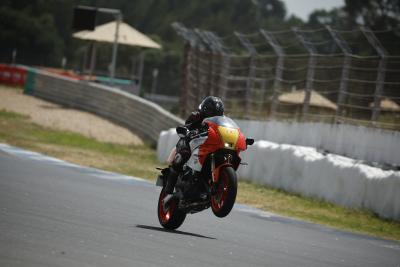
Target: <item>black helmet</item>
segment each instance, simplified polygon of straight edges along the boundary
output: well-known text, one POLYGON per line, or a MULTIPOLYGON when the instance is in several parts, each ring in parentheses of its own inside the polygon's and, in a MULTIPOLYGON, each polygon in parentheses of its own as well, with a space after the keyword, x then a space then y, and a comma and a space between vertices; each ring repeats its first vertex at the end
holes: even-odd
POLYGON ((205 118, 216 116, 222 116, 224 113, 224 105, 222 101, 219 97, 211 96, 207 96, 201 103, 199 106, 199 111, 201 115, 205 118))

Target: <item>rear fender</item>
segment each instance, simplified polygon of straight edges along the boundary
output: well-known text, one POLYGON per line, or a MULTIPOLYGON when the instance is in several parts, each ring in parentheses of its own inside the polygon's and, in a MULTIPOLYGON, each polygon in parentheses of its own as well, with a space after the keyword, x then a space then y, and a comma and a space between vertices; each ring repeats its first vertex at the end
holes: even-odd
POLYGON ((165 185, 164 180, 163 178, 160 174, 157 178, 156 182, 156 186, 163 187, 164 187, 164 183, 165 185))

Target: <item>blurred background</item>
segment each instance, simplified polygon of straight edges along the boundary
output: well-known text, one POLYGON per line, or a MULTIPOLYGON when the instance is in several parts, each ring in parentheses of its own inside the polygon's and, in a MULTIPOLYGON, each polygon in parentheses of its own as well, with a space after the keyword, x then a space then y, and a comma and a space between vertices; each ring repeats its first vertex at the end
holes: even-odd
MULTIPOLYGON (((227 76, 246 76, 247 85, 227 84, 229 88, 242 87, 237 93, 239 99, 251 89, 252 95, 243 103, 228 103, 232 110, 239 106, 252 106, 252 114, 242 110, 234 116, 251 119, 264 119, 271 114, 274 92, 284 93, 297 92, 303 99, 308 90, 316 90, 323 99, 310 99, 324 103, 325 98, 334 104, 317 105, 318 114, 338 115, 338 108, 342 114, 357 114, 351 117, 360 120, 369 120, 373 107, 369 105, 375 101, 376 80, 381 57, 359 26, 367 27, 366 32, 372 32, 384 46, 390 56, 399 55, 400 5, 398 0, 307 1, 255 0, 212 0, 196 1, 174 0, 139 0, 135 1, 123 0, 106 1, 98 0, 77 1, 73 0, 3 0, 0 6, 0 62, 68 70, 79 75, 89 74, 91 43, 73 37, 72 23, 74 6, 81 5, 119 9, 123 13, 123 21, 143 33, 162 46, 162 50, 119 45, 116 77, 133 85, 140 83, 140 87, 132 92, 156 101, 174 113, 184 115, 209 91, 202 91, 199 85, 190 89, 184 86, 188 63, 185 59, 184 47, 192 41, 190 37, 182 35, 182 29, 212 32, 217 36, 229 55, 244 56, 241 60, 232 61, 227 76), (330 26, 349 47, 349 53, 358 56, 352 58, 354 68, 366 68, 363 73, 348 78, 354 83, 363 80, 368 82, 358 83, 352 97, 362 99, 348 100, 341 105, 357 106, 356 110, 337 107, 344 62, 344 51, 325 27, 330 26), (279 45, 287 58, 281 67, 283 71, 280 76, 283 82, 279 85, 275 84, 278 55, 274 45, 279 45), (314 85, 307 85, 312 51, 318 56, 311 68, 326 67, 321 74, 314 74, 314 85), (249 43, 256 50, 258 63, 250 63, 255 54, 243 42, 249 43), (260 32, 261 28, 275 39, 270 44, 260 32), (195 90, 196 95, 191 98, 182 98, 188 90, 195 90), (245 74, 232 71, 236 65, 236 69, 242 67, 245 74), (257 86, 257 77, 266 80, 257 86), (180 28, 170 26, 175 22, 179 22, 180 28), (140 68, 141 56, 144 61, 144 69, 140 68), (271 56, 263 61, 262 56, 271 56), (259 96, 264 89, 268 92, 259 96), (257 70, 251 75, 251 68, 257 70), (303 94, 296 90, 305 90, 303 94), (295 28, 302 30, 296 33, 295 28), (319 82, 324 84, 315 86, 319 82)), ((97 55, 94 73, 100 77, 108 75, 113 45, 99 42, 96 46, 97 55)), ((393 71, 384 78, 389 79, 387 95, 394 104, 398 104, 399 96, 398 81, 394 77, 398 77, 399 61, 392 58, 385 68, 393 71)), ((302 111, 297 106, 296 95, 290 95, 279 99, 280 107, 274 107, 275 115, 280 112, 284 118, 286 113, 298 115, 302 111)), ((114 17, 107 14, 97 13, 96 26, 112 21, 114 17)), ((398 123, 396 115, 389 118, 389 123, 398 123)), ((191 48, 198 49, 200 44, 191 42, 191 48)), ((210 53, 210 47, 203 48, 210 53)), ((199 55, 205 60, 207 55, 199 55)), ((202 77, 209 81, 212 77, 202 77)), ((192 68, 192 74, 197 72, 192 68)))
POLYGON ((154 167, 165 161, 178 140, 174 129, 208 95, 216 95, 223 99, 227 116, 236 120, 245 134, 258 141, 243 159, 251 163, 238 176, 255 184, 241 184, 241 190, 247 186, 248 196, 239 201, 252 201, 255 194, 274 196, 259 200, 266 210, 293 208, 284 214, 351 229, 384 233, 385 237, 400 239, 399 225, 389 220, 378 220, 372 228, 369 223, 379 217, 400 219, 399 185, 400 153, 400 2, 396 0, 174 0, 81 0, 2 0, 0 4, 0 120, 0 141, 46 154, 79 164, 150 179, 158 177, 154 167), (74 11, 80 4, 98 9, 95 21, 96 30, 83 32, 74 25, 74 11), (354 208, 368 208, 367 217, 361 217, 358 209, 344 210, 338 218, 338 208, 329 204, 331 215, 327 216, 328 206, 312 199, 299 209, 297 193, 354 208), (111 78, 115 28, 116 15, 109 12, 120 12, 122 16, 116 65, 115 79, 111 78), (112 127, 115 132, 90 118, 77 116, 78 110, 88 111, 130 131, 122 136, 122 129, 112 127), (276 195, 276 191, 259 191, 260 184, 296 193, 296 198, 276 195), (48 123, 49 114, 54 115, 55 123, 32 127, 28 118, 10 112, 21 113, 48 123), (128 45, 128 34, 140 35, 147 45, 128 45), (129 145, 91 140, 99 134, 129 145), (57 124, 62 131, 51 131, 57 124), (97 38, 87 38, 98 31, 97 38), (308 204, 318 206, 318 212, 308 204), (70 131, 85 135, 71 135, 70 131))

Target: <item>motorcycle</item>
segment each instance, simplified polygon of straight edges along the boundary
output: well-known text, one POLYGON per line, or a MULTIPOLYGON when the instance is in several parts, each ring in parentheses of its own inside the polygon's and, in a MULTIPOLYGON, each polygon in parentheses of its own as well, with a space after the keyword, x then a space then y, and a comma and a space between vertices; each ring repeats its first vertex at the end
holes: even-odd
MULTIPOLYGON (((161 225, 165 228, 171 230, 177 229, 184 222, 186 215, 196 213, 204 210, 210 207, 215 216, 223 218, 228 215, 233 207, 236 199, 237 189, 237 177, 236 172, 241 163, 240 152, 246 150, 248 146, 254 144, 254 139, 245 138, 238 125, 231 118, 224 116, 216 116, 214 117, 203 119, 204 131, 197 131, 193 132, 182 126, 176 128, 178 136, 185 139, 188 143, 192 154, 181 172, 178 176, 173 195, 170 199, 166 200, 165 185, 166 187, 169 168, 162 169, 158 168, 161 172, 157 179, 156 185, 162 187, 159 197, 158 204, 158 218, 161 225)), ((171 161, 176 153, 175 147, 170 154, 169 161, 171 161)))

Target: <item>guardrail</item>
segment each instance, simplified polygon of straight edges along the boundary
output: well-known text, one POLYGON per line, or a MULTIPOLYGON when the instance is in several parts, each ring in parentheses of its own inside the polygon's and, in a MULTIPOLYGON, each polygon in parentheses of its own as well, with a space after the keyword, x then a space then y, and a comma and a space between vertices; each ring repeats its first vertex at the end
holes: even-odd
POLYGON ((153 145, 157 142, 160 132, 183 123, 181 119, 168 112, 158 105, 139 97, 111 87, 90 82, 80 81, 39 70, 28 70, 28 77, 33 77, 26 83, 25 92, 40 98, 66 106, 79 109, 93 113, 107 119, 132 131, 153 145))

